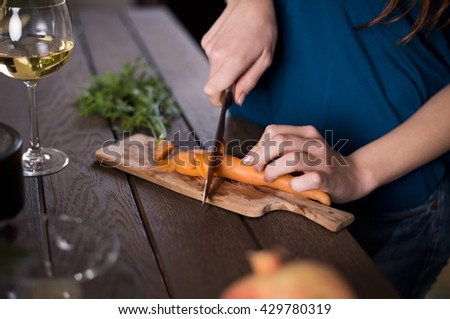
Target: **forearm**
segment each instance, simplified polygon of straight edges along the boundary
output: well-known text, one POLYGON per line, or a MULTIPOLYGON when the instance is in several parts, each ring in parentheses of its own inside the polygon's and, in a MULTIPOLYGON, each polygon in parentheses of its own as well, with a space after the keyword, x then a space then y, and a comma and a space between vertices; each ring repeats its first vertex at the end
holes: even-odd
POLYGON ((450 84, 435 95, 418 110, 412 117, 392 131, 380 138, 356 151, 349 157, 354 164, 363 184, 364 192, 368 193, 381 186, 399 178, 429 162, 450 150, 450 84))

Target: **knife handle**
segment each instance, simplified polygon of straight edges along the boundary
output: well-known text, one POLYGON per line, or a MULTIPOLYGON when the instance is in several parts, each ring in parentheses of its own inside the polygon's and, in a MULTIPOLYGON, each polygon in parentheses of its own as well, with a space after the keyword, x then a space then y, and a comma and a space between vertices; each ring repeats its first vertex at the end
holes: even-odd
POLYGON ((229 108, 234 101, 235 84, 233 82, 233 84, 222 92, 220 99, 223 108, 224 107, 229 108))

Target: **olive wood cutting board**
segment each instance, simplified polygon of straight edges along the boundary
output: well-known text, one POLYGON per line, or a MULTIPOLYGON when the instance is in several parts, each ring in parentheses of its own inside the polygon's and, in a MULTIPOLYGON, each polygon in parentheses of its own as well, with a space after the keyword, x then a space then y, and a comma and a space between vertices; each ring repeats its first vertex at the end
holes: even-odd
MULTIPOLYGON (((216 177, 213 182, 207 203, 249 217, 260 217, 269 212, 278 210, 289 211, 303 216, 331 231, 336 232, 348 226, 355 218, 352 214, 330 207, 297 195, 263 186, 254 186, 216 177)), ((105 145, 95 153, 95 159, 102 165, 110 166, 164 187, 176 192, 201 201, 204 184, 204 180, 200 177, 185 176, 173 171, 164 171, 154 165, 152 159, 153 150, 156 145, 154 138, 140 134, 136 134, 114 144, 105 145)))

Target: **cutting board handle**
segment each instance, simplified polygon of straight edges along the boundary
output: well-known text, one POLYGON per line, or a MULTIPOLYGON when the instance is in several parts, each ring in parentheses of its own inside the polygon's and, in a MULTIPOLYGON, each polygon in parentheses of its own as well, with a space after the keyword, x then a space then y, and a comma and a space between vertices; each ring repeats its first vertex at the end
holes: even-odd
POLYGON ((352 214, 338 210, 321 204, 315 205, 314 209, 309 205, 303 205, 285 201, 281 202, 275 202, 265 209, 268 211, 285 210, 301 215, 318 224, 331 231, 336 232, 346 227, 351 224, 354 220, 354 216, 352 214))

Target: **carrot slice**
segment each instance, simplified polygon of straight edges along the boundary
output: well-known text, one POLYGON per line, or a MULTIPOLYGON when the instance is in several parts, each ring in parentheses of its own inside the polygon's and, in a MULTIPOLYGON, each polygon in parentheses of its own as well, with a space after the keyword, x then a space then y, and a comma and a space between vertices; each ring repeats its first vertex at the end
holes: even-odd
POLYGON ((206 151, 202 150, 195 149, 184 152, 179 153, 174 155, 175 169, 178 173, 191 176, 200 176, 197 168, 199 165, 199 158, 206 151))
POLYGON ((192 151, 185 151, 187 152, 183 152, 175 154, 174 157, 175 165, 178 167, 196 169, 197 164, 197 160, 192 151))
POLYGON ((189 168, 181 166, 175 165, 175 170, 179 173, 183 175, 198 177, 199 176, 198 172, 196 168, 189 168))
POLYGON ((175 171, 176 165, 175 167, 175 162, 173 158, 165 158, 161 160, 154 163, 160 170, 165 171, 175 171))
POLYGON ((155 149, 154 154, 154 160, 157 162, 163 160, 166 156, 174 151, 175 147, 174 143, 170 141, 166 140, 161 140, 163 141, 158 142, 155 149))

